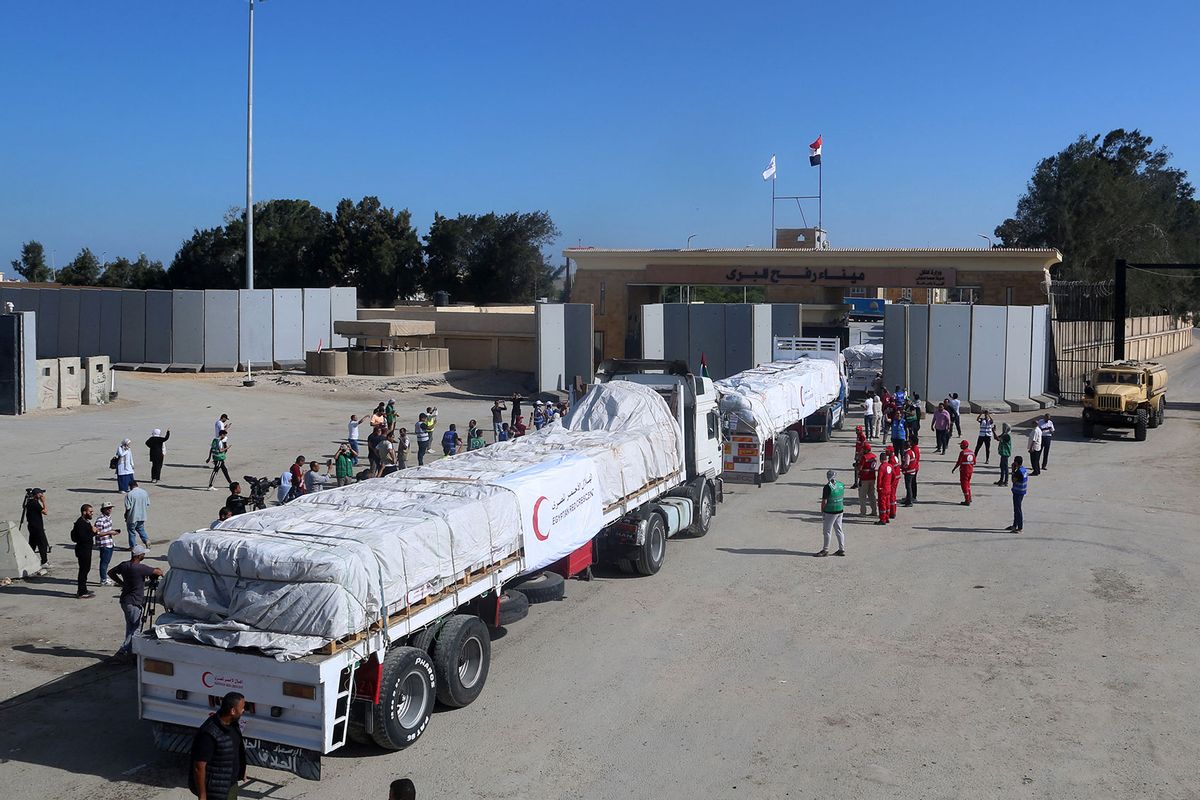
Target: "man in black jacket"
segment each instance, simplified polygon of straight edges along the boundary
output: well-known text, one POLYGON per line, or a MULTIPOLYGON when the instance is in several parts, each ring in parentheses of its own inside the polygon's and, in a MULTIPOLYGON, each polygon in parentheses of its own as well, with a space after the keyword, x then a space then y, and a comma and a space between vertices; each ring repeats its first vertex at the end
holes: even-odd
POLYGON ((77 592, 77 599, 91 599, 96 595, 87 589, 87 577, 91 568, 93 547, 95 543, 96 530, 92 520, 94 512, 91 504, 83 504, 80 509, 80 516, 75 522, 71 532, 71 538, 75 546, 75 551, 78 563, 77 592))
POLYGON ((245 708, 244 696, 237 692, 229 692, 223 698, 217 713, 206 720, 196 732, 192 745, 189 789, 201 800, 232 800, 237 797, 238 782, 245 780, 247 760, 239 723, 245 708))

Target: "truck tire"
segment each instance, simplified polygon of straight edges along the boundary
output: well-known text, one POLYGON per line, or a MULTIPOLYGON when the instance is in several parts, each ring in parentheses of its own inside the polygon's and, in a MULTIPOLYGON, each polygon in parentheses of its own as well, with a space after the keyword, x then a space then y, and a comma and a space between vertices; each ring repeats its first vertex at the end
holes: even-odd
POLYGON ((789 430, 786 433, 790 444, 791 454, 791 459, 793 463, 799 460, 801 447, 801 439, 799 431, 789 430))
POLYGON ((410 637, 408 645, 422 651, 432 655, 434 642, 441 626, 435 622, 410 637))
POLYGON ((1156 406, 1151 408, 1148 415, 1148 426, 1150 429, 1154 429, 1158 427, 1160 423, 1160 410, 1158 405, 1156 403, 1156 406))
POLYGON ((1145 441, 1147 437, 1147 432, 1149 417, 1148 409, 1140 408, 1136 412, 1134 429, 1135 441, 1145 441))
POLYGON ((500 626, 506 626, 523 619, 529 615, 529 599, 519 591, 504 591, 500 597, 499 622, 500 626))
POLYGON ((402 646, 390 649, 384 660, 379 703, 373 707, 373 738, 376 744, 387 750, 401 750, 413 744, 426 730, 436 702, 436 681, 433 660, 428 654, 413 647, 402 646))
POLYGON ((634 562, 634 566, 637 572, 644 576, 654 575, 660 570, 665 560, 666 548, 666 538, 665 528, 661 515, 653 512, 648 520, 645 541, 638 556, 634 562))
POLYGON ((565 582, 562 576, 553 572, 543 572, 532 576, 518 584, 508 587, 514 591, 523 594, 529 603, 533 604, 561 600, 565 595, 565 582))
POLYGON ((445 706, 456 708, 465 707, 475 700, 482 691, 488 675, 490 663, 490 636, 486 626, 477 616, 461 615, 452 615, 442 627, 435 641, 433 659, 436 678, 436 698, 445 706))
POLYGON ((1160 401, 1159 410, 1159 424, 1162 425, 1165 419, 1165 411, 1167 403, 1166 395, 1163 395, 1160 401))
POLYGON ((789 472, 792 463, 790 441, 786 435, 781 434, 776 440, 776 452, 780 454, 779 465, 779 474, 782 476, 789 472))
POLYGON ((715 514, 715 499, 713 490, 706 482, 701 485, 698 501, 694 503, 695 510, 693 523, 688 530, 688 534, 694 538, 703 537, 708 531, 712 518, 715 514))
POLYGON ((770 459, 765 460, 764 469, 762 479, 763 483, 769 483, 777 481, 780 473, 780 453, 774 442, 772 444, 772 454, 770 459))

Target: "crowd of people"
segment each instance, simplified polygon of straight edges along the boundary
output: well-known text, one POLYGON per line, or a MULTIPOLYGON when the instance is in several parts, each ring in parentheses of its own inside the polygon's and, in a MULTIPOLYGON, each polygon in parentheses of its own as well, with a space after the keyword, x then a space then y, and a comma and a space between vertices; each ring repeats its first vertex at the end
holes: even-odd
MULTIPOLYGON (((897 519, 899 507, 911 508, 918 503, 919 477, 922 465, 921 430, 926 414, 919 396, 897 385, 892 393, 882 387, 868 392, 863 404, 863 424, 856 427, 856 441, 852 468, 854 479, 851 489, 857 489, 860 517, 877 517, 875 525, 887 525, 897 519), (881 454, 875 454, 872 442, 876 437, 886 445, 881 454), (905 493, 900 499, 900 485, 905 493)), ((967 439, 960 440, 950 472, 958 477, 963 507, 973 504, 972 486, 981 450, 985 465, 990 463, 993 441, 999 461, 996 485, 1011 488, 1014 518, 1006 530, 1018 534, 1024 531, 1023 505, 1030 479, 1048 468, 1049 452, 1055 429, 1050 413, 1036 420, 1026 433, 1028 457, 1012 456, 1014 433, 1009 423, 1003 423, 998 433, 991 413, 985 410, 977 415, 978 435, 973 449, 967 439)), ((845 556, 843 521, 845 506, 845 487, 833 470, 828 470, 820 502, 823 519, 822 549, 815 555, 827 557, 834 537, 839 545, 834 556, 845 556)), ((938 404, 929 421, 929 429, 934 435, 934 454, 949 454, 952 436, 962 437, 962 408, 958 393, 951 393, 938 404)))

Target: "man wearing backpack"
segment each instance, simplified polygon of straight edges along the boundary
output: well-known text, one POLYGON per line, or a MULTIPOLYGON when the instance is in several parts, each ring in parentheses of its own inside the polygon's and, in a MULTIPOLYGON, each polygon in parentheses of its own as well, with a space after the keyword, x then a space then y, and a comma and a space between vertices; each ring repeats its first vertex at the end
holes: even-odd
POLYGON ((226 466, 226 457, 229 447, 227 439, 227 431, 222 429, 217 437, 211 441, 209 455, 213 465, 208 487, 209 491, 216 491, 213 482, 218 471, 222 472, 227 485, 233 483, 226 466))

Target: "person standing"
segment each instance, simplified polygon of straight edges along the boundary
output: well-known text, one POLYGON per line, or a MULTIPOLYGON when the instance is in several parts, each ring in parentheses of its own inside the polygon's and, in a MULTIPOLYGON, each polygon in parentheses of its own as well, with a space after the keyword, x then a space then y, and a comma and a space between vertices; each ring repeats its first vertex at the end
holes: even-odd
POLYGON ((157 484, 161 477, 161 473, 165 457, 165 442, 170 438, 170 429, 163 435, 161 429, 155 428, 145 443, 148 449, 152 469, 151 474, 152 483, 157 484))
POLYGON ((189 789, 201 800, 234 800, 238 793, 238 783, 246 778, 247 757, 239 723, 245 709, 245 698, 240 692, 230 692, 225 694, 216 713, 208 718, 198 729, 193 739, 189 780, 189 789))
POLYGON ((148 493, 140 487, 137 481, 133 481, 124 501, 124 513, 127 529, 130 550, 134 547, 139 537, 145 547, 151 543, 145 530, 150 502, 148 493))
POLYGON ((952 422, 952 418, 945 402, 941 402, 932 419, 932 427, 935 433, 935 453, 945 454, 948 447, 952 422))
POLYGON ((119 660, 131 658, 132 639, 140 626, 145 605, 145 582, 147 578, 162 576, 164 570, 144 564, 144 560, 149 551, 140 545, 133 548, 130 559, 112 568, 107 574, 106 583, 113 580, 121 589, 118 601, 126 624, 124 642, 113 657, 119 660))
POLYGON ((511 405, 510 418, 510 427, 515 425, 522 412, 522 402, 524 399, 522 395, 514 392, 510 398, 511 405))
POLYGON ((410 442, 406 427, 401 427, 398 432, 395 438, 395 449, 398 469, 407 469, 407 453, 409 452, 410 442))
POLYGON ((347 442, 349 449, 353 455, 352 460, 356 462, 359 456, 359 421, 357 415, 351 414, 347 427, 348 431, 348 437, 347 442))
POLYGON ((1055 431, 1054 423, 1049 413, 1036 423, 1041 433, 1041 456, 1039 472, 1048 469, 1048 461, 1049 453, 1055 431))
POLYGON ((874 392, 868 392, 865 398, 863 416, 865 432, 868 439, 872 439, 875 434, 874 421, 875 423, 875 397, 874 392))
POLYGON ((822 557, 827 556, 832 534, 837 537, 838 549, 833 555, 838 556, 845 556, 844 545, 843 519, 844 509, 844 484, 836 479, 836 474, 834 470, 827 470, 826 476, 827 480, 822 491, 821 506, 823 525, 823 547, 815 556, 822 557))
POLYGON ((384 416, 387 427, 387 432, 390 433, 394 431, 397 417, 397 413, 395 409, 395 403, 394 399, 389 399, 384 410, 384 416))
POLYGON ((226 464, 226 459, 229 448, 227 431, 223 429, 210 444, 210 457, 212 465, 208 490, 215 492, 216 488, 212 485, 219 470, 223 474, 226 484, 232 483, 226 464))
POLYGON ((850 488, 856 490, 859 486, 858 469, 864 449, 867 444, 866 434, 863 426, 856 426, 856 436, 855 453, 852 465, 852 471, 854 475, 854 482, 850 488))
POLYGON ((338 449, 335 459, 335 474, 337 486, 345 486, 350 484, 353 480, 354 464, 349 446, 343 446, 338 449))
POLYGON ((502 423, 501 429, 498 435, 497 442, 506 442, 510 440, 511 436, 509 423, 502 423))
POLYGON ((901 411, 897 410, 893 416, 890 429, 892 442, 892 448, 893 452, 898 453, 902 452, 906 445, 907 441, 907 430, 901 411))
POLYGON ((1040 462, 1043 436, 1042 431, 1036 422, 1027 434, 1028 440, 1028 445, 1029 463, 1032 470, 1032 476, 1040 476, 1040 462))
POLYGON ((908 442, 902 458, 901 467, 907 494, 902 504, 907 507, 912 507, 917 500, 918 488, 918 477, 920 466, 920 459, 921 455, 917 436, 914 433, 908 442))
POLYGON ((892 510, 893 500, 891 496, 895 476, 898 470, 891 460, 891 448, 889 444, 880 460, 876 480, 877 490, 876 490, 879 514, 879 520, 874 524, 881 525, 886 525, 895 515, 892 510))
POLYGON ((1001 432, 997 438, 997 450, 1000 461, 1000 478, 995 485, 1005 486, 1009 484, 1009 459, 1012 454, 1012 442, 1011 429, 1009 423, 1004 423, 1001 432))
POLYGON ((32 488, 25 502, 25 517, 29 527, 29 543, 31 548, 39 554, 41 566, 47 566, 48 560, 49 545, 45 532, 45 522, 44 518, 48 513, 44 490, 40 488, 32 488))
POLYGON ((458 448, 462 445, 462 441, 457 432, 455 423, 451 423, 442 438, 443 456, 452 456, 457 454, 458 448))
POLYGON ((494 441, 501 441, 500 436, 503 422, 502 413, 508 408, 501 399, 496 399, 491 408, 492 425, 494 436, 494 441))
POLYGON ((858 467, 858 494, 860 506, 860 516, 867 516, 869 505, 871 517, 877 515, 876 477, 878 469, 877 459, 868 442, 864 448, 858 467))
POLYGON ((229 510, 231 516, 235 516, 247 513, 247 499, 242 493, 240 482, 235 481, 230 484, 230 494, 226 499, 224 507, 229 510))
POLYGON ((903 479, 902 466, 900 462, 900 454, 893 449, 888 455, 889 460, 893 467, 892 478, 892 484, 890 488, 889 501, 889 519, 895 519, 898 511, 898 489, 903 479))
POLYGON ((895 390, 893 395, 896 408, 902 408, 907 398, 907 393, 900 385, 896 385, 895 390))
POLYGON ((533 423, 536 430, 541 430, 545 424, 545 408, 543 403, 540 399, 535 401, 533 413, 533 423))
POLYGON ((93 508, 90 504, 83 504, 80 508, 80 517, 75 521, 71 533, 71 538, 73 543, 78 564, 77 585, 77 599, 90 599, 96 595, 87 589, 87 579, 91 566, 92 551, 95 541, 95 528, 92 521, 94 513, 93 508))
POLYGON ((483 435, 482 429, 479 428, 475 420, 470 420, 469 427, 467 445, 468 451, 472 451, 481 449, 487 445, 483 435))
POLYGON ((378 459, 378 447, 386 438, 386 432, 384 423, 372 428, 372 431, 367 440, 367 450, 370 468, 372 476, 377 476, 382 468, 378 459))
POLYGON ((970 449, 969 441, 963 439, 960 445, 960 452, 951 472, 959 471, 960 486, 965 499, 959 504, 969 506, 972 500, 971 482, 975 460, 975 455, 970 449))
POLYGON ((952 421, 955 427, 957 436, 962 436, 961 427, 961 402, 957 392, 953 392, 950 396, 948 407, 951 415, 952 421))
POLYGON ((125 438, 118 447, 115 454, 116 464, 116 474, 119 492, 124 493, 128 491, 130 484, 134 478, 134 465, 131 448, 131 439, 125 438))
POLYGON ((989 412, 985 410, 976 418, 979 426, 979 432, 974 451, 977 460, 979 451, 982 447, 985 451, 985 463, 990 463, 991 442, 994 432, 994 422, 989 412))
POLYGON ((1023 501, 1027 493, 1029 473, 1023 465, 1023 460, 1021 456, 1017 456, 1013 460, 1011 476, 1011 489, 1013 500, 1013 509, 1014 513, 1013 524, 1005 529, 1014 533, 1021 533, 1023 529, 1023 501))
POLYGON ((416 429, 416 436, 418 448, 418 465, 423 466, 425 457, 431 445, 432 433, 436 425, 437 416, 435 408, 430 408, 425 412, 419 414, 416 429))
POLYGON ((107 574, 115 547, 113 533, 120 533, 119 529, 114 529, 111 515, 114 503, 106 501, 101 504, 100 516, 94 519, 95 545, 99 552, 99 582, 101 586, 110 586, 111 582, 107 574))
MULTIPOLYGON (((214 439, 219 438, 222 432, 227 432, 232 425, 227 415, 223 413, 218 419, 214 421, 214 439)), ((212 456, 211 448, 206 458, 205 463, 210 463, 212 456)))
POLYGON ((390 433, 376 446, 375 455, 375 460, 378 466, 375 476, 380 477, 384 474, 384 470, 391 465, 396 463, 396 450, 395 435, 390 433))

